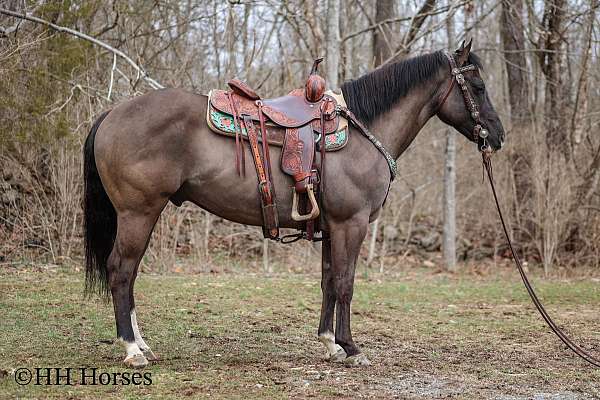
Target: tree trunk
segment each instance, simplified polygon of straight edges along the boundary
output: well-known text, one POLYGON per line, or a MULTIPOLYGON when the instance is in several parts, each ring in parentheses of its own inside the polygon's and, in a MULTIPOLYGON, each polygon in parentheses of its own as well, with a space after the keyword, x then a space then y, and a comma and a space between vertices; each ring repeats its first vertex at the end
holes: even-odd
MULTIPOLYGON (((396 50, 396 52, 399 56, 399 58, 404 58, 409 55, 413 42, 427 18, 429 13, 432 11, 436 4, 436 0, 425 0, 423 4, 412 19, 410 27, 403 39, 400 46, 396 50)), ((447 17, 447 21, 451 21, 452 16, 447 17)), ((450 36, 447 40, 451 40, 450 36)))
POLYGON ((523 4, 522 0, 502 0, 502 6, 500 24, 500 30, 504 51, 504 56, 508 81, 509 100, 511 112, 511 121, 513 128, 522 124, 527 120, 530 111, 528 82, 526 74, 527 70, 525 52, 525 42, 524 29, 522 21, 523 4))
MULTIPOLYGON (((374 66, 378 66, 390 58, 392 54, 391 42, 392 32, 388 24, 384 24, 375 29, 373 35, 373 56, 374 66)), ((394 17, 394 0, 376 0, 375 8, 376 7, 375 23, 380 23, 380 22, 394 17)))
POLYGON ((547 134, 546 139, 549 150, 561 150, 568 158, 569 148, 568 137, 566 127, 565 108, 567 100, 564 95, 564 86, 563 73, 565 69, 563 63, 563 58, 561 51, 563 39, 562 32, 565 14, 566 0, 546 0, 542 24, 543 32, 539 41, 543 43, 543 52, 538 53, 542 71, 546 79, 545 96, 546 126, 547 134))
MULTIPOLYGON (((455 194, 456 188, 456 133, 451 129, 446 129, 446 144, 444 174, 443 203, 443 231, 442 248, 444 264, 447 270, 451 272, 456 272, 456 198, 455 194)), ((454 45, 451 38, 454 38, 454 26, 452 18, 446 19, 446 28, 448 40, 448 47, 452 49, 454 45)))
POLYGON ((312 58, 317 58, 322 56, 324 37, 323 31, 321 27, 322 25, 322 21, 319 17, 319 2, 315 0, 306 0, 304 3, 304 12, 307 24, 311 32, 311 37, 312 41, 310 50, 312 58))
MULTIPOLYGON (((513 206, 516 218, 520 222, 515 226, 524 226, 526 231, 531 229, 528 217, 532 199, 532 185, 530 173, 531 169, 531 161, 527 154, 531 144, 518 138, 527 138, 526 132, 531 128, 531 106, 529 100, 529 90, 527 72, 527 62, 525 52, 525 32, 523 22, 523 0, 503 0, 500 18, 500 33, 503 45, 508 91, 508 97, 510 109, 510 128, 511 136, 516 138, 516 144, 512 145, 510 155, 513 177, 515 185, 515 199, 513 206)), ((515 236, 519 241, 523 241, 523 235, 519 232, 514 232, 515 236)))
POLYGON ((446 145, 444 175, 443 208, 443 218, 444 222, 443 229, 443 244, 442 242, 444 264, 447 270, 451 272, 456 272, 456 198, 455 194, 456 180, 456 133, 451 129, 446 129, 446 145))
POLYGON ((326 69, 326 73, 327 87, 333 89, 337 89, 339 85, 338 74, 338 70, 341 50, 340 27, 339 23, 340 19, 341 0, 328 0, 328 12, 327 37, 326 41, 327 49, 327 57, 324 61, 326 69))

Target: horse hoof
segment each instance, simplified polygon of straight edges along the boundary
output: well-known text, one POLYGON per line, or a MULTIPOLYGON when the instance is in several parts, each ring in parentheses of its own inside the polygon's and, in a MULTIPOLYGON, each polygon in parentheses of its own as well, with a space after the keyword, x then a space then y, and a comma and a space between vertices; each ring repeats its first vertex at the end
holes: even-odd
POLYGON ((329 361, 333 362, 338 363, 344 362, 347 356, 345 351, 340 347, 337 352, 331 355, 330 354, 329 361))
POLYGON ((129 356, 125 358, 124 363, 127 367, 138 369, 144 368, 148 365, 148 361, 145 356, 141 354, 137 354, 135 355, 129 356))
POLYGON ((159 357, 155 355, 151 349, 146 349, 148 350, 142 350, 144 355, 148 361, 153 361, 151 362, 158 361, 159 361, 159 357))
POLYGON ((371 365, 370 361, 368 359, 364 354, 360 353, 346 358, 344 361, 345 364, 351 366, 367 366, 371 365))

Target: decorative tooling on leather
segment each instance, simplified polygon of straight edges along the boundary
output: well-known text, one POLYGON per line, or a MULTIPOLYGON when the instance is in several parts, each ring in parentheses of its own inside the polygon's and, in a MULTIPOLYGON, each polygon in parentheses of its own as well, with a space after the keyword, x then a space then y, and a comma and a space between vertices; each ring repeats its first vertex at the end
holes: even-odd
POLYGON ((288 128, 282 155, 282 169, 287 173, 292 175, 301 169, 302 159, 302 155, 304 147, 303 143, 299 139, 299 130, 295 128, 288 128))

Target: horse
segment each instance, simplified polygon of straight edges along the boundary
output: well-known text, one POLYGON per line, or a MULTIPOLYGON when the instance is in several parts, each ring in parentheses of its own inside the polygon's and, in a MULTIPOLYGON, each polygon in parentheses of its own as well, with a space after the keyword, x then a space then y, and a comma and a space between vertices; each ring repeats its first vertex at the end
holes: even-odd
MULTIPOLYGON (((207 97, 180 89, 165 89, 151 92, 124 102, 105 112, 94 123, 84 145, 84 173, 85 185, 84 208, 86 268, 86 293, 112 297, 118 337, 125 347, 125 366, 141 369, 156 357, 143 338, 138 326, 134 298, 134 285, 139 265, 156 222, 168 201, 179 207, 186 200, 222 218, 242 224, 262 226, 262 218, 256 178, 237 175, 234 164, 235 148, 231 139, 211 132, 206 123, 207 97)), ((349 109, 374 134, 396 160, 404 152, 428 120, 435 115, 484 150, 492 152, 500 149, 505 141, 503 126, 489 98, 480 71, 482 62, 464 41, 458 49, 450 53, 439 51, 389 63, 354 80, 347 81, 340 87, 349 109)), ((322 206, 322 230, 328 234, 322 244, 322 304, 317 338, 325 346, 329 361, 351 365, 370 365, 369 360, 354 342, 351 332, 350 313, 357 258, 369 224, 377 218, 387 197, 392 173, 386 160, 367 138, 351 127, 349 141, 344 149, 327 155, 325 175, 327 186, 322 206)), ((289 178, 277 169, 272 170, 276 198, 279 204, 279 224, 285 228, 302 228, 290 216, 292 201, 289 178)), ((280 157, 281 148, 271 147, 273 160, 280 157)))

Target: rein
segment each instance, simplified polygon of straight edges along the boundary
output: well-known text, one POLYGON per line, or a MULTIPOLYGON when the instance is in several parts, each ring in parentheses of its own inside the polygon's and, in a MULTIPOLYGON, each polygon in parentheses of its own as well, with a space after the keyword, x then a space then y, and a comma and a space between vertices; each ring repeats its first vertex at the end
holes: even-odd
POLYGON ((489 152, 482 152, 483 164, 485 168, 492 191, 498 213, 504 233, 510 249, 511 253, 523 282, 532 301, 543 318, 552 331, 557 335, 566 346, 584 360, 595 366, 600 368, 600 361, 572 341, 555 323, 548 314, 535 292, 529 281, 523 268, 522 263, 515 250, 512 244, 499 203, 493 177, 491 160, 489 152))
POLYGON ((491 150, 486 140, 488 136, 488 131, 482 127, 479 110, 472 96, 467 87, 463 73, 468 71, 472 71, 477 69, 476 65, 470 64, 462 67, 458 67, 453 56, 446 52, 445 54, 450 64, 452 76, 450 86, 442 98, 438 110, 442 106, 449 96, 454 86, 455 82, 459 83, 465 104, 470 113, 475 123, 473 134, 473 140, 477 142, 479 150, 482 154, 483 165, 488 177, 496 206, 503 230, 513 258, 526 289, 533 303, 549 327, 570 350, 589 363, 600 368, 600 360, 588 353, 575 343, 559 328, 546 311, 529 281, 523 268, 522 263, 515 250, 511 241, 501 209, 494 183, 491 160, 491 150))

